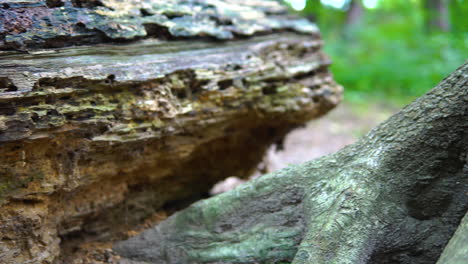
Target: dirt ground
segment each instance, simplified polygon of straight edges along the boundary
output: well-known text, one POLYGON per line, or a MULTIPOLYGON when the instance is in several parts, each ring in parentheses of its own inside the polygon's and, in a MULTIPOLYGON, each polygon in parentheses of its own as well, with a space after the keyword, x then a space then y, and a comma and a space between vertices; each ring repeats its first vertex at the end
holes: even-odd
POLYGON ((366 107, 346 103, 342 103, 327 115, 319 119, 311 121, 303 128, 297 129, 293 131, 285 138, 284 145, 284 150, 276 151, 274 146, 270 149, 267 155, 267 167, 270 172, 286 167, 290 164, 297 164, 323 156, 337 151, 345 146, 354 142, 360 137, 385 120, 398 110, 378 105, 374 105, 366 107))

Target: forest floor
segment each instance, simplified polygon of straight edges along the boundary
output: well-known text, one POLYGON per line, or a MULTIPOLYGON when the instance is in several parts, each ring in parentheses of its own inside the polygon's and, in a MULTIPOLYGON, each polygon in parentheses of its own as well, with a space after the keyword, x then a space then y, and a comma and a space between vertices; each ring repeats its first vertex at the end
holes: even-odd
POLYGON ((283 145, 283 150, 277 151, 274 145, 267 154, 267 170, 270 172, 286 167, 290 164, 299 164, 337 151, 345 146, 353 143, 360 137, 398 111, 398 108, 376 104, 370 105, 360 105, 343 102, 328 114, 319 119, 310 121, 305 127, 294 130, 285 138, 283 145))

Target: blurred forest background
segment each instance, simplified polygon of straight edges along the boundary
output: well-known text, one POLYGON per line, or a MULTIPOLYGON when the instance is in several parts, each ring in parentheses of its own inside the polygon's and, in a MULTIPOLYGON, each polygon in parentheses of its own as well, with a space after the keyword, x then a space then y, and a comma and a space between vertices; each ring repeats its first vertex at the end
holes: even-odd
POLYGON ((345 87, 345 102, 365 104, 369 101, 387 102, 398 107, 405 105, 426 92, 465 61, 468 56, 468 0, 285 0, 294 12, 298 12, 319 25, 325 42, 325 49, 332 58, 333 62, 332 70, 337 81, 345 87))
POLYGON ((468 0, 283 0, 289 4, 292 12, 298 13, 317 23, 325 41, 324 49, 333 61, 332 70, 336 81, 345 87, 344 100, 339 106, 324 117, 310 122, 304 127, 293 131, 285 138, 282 150, 270 149, 265 160, 267 171, 274 171, 292 164, 298 164, 334 152, 353 142, 403 107, 432 88, 464 62, 468 57, 468 0))

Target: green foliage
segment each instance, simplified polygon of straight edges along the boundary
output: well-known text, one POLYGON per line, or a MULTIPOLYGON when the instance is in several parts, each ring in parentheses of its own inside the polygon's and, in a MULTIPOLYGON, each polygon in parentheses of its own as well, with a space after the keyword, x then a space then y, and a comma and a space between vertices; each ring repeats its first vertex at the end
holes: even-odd
POLYGON ((345 97, 353 101, 366 100, 368 96, 384 97, 400 104, 406 104, 413 99, 420 96, 438 83, 447 75, 463 63, 466 53, 466 45, 462 39, 452 38, 442 34, 427 36, 417 33, 412 35, 402 33, 400 39, 396 33, 391 31, 391 27, 385 29, 385 25, 368 26, 365 30, 357 32, 356 40, 352 42, 340 40, 334 35, 330 34, 325 36, 327 43, 325 49, 332 58, 334 62, 332 69, 338 82, 345 86, 346 90, 345 97), (393 32, 398 37, 391 36, 393 32))
POLYGON ((326 43, 324 48, 332 58, 333 62, 332 70, 336 80, 345 87, 345 99, 357 102, 364 102, 370 99, 381 99, 403 105, 420 96, 433 87, 451 72, 463 63, 468 54, 468 28, 461 29, 463 25, 467 25, 468 18, 467 13, 462 17, 463 10, 467 10, 468 0, 454 0, 450 8, 451 12, 452 32, 444 33, 428 33, 425 27, 425 11, 421 0, 380 0, 379 6, 374 9, 366 9, 360 23, 352 27, 345 27, 346 7, 342 10, 318 5, 319 0, 308 0, 313 4, 308 4, 303 12, 307 17, 311 14, 318 18, 318 23, 326 43))
POLYGON ((450 6, 449 4, 450 9, 451 19, 452 30, 455 32, 460 33, 464 33, 466 34, 468 30, 468 0, 450 0, 450 6))

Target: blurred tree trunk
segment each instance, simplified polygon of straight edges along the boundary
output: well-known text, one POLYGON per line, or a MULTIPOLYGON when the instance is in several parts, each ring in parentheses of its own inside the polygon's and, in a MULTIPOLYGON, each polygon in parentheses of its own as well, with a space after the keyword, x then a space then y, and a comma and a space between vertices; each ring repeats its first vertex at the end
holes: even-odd
POLYGON ((429 32, 437 32, 435 31, 448 32, 450 29, 449 15, 448 6, 448 0, 425 0, 425 5, 426 13, 425 11, 426 16, 425 20, 426 27, 429 32))
POLYGON ((346 14, 345 22, 343 28, 343 37, 348 40, 352 38, 354 34, 352 33, 354 32, 356 28, 358 28, 361 23, 364 12, 364 9, 361 0, 351 0, 347 11, 346 14))
POLYGON ((351 0, 349 6, 349 8, 346 15, 346 26, 352 26, 360 23, 364 10, 363 6, 360 0, 351 0))

